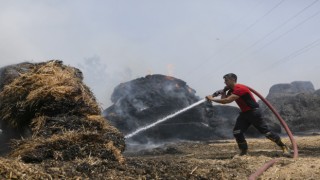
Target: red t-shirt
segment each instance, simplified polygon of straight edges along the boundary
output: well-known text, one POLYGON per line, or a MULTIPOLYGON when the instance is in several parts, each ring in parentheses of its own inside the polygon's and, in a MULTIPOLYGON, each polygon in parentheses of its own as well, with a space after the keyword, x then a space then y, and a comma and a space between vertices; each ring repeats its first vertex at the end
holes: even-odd
POLYGON ((255 99, 253 95, 247 86, 240 84, 236 84, 232 90, 230 90, 232 94, 239 96, 240 97, 236 100, 235 100, 237 104, 240 108, 242 112, 247 112, 245 111, 251 110, 255 108, 258 108, 259 106, 255 99))

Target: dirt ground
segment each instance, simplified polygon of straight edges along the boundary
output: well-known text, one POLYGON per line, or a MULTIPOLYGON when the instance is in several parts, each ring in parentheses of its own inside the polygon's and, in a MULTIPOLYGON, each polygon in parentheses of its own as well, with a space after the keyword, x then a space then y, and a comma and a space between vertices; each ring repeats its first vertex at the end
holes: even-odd
MULTIPOLYGON (((47 159, 39 163, 25 163, 18 158, 0 158, 0 179, 72 179, 76 180, 85 179, 109 179, 122 180, 153 179, 158 180, 163 179, 167 180, 176 179, 180 180, 189 179, 205 180, 210 179, 227 180, 231 179, 238 180, 246 179, 253 173, 267 162, 275 158, 279 159, 276 163, 261 175, 257 179, 320 179, 320 134, 315 133, 307 136, 295 136, 298 146, 299 156, 296 160, 291 157, 284 157, 280 149, 273 143, 267 139, 257 138, 248 139, 249 147, 249 155, 243 156, 237 156, 237 146, 234 140, 219 140, 203 142, 179 142, 145 146, 137 145, 127 145, 127 148, 123 155, 125 159, 122 163, 112 160, 99 158, 92 156, 81 158, 77 158, 70 161, 63 161, 51 159, 47 159)), ((291 144, 288 138, 283 138, 287 145, 291 144)))
MULTIPOLYGON (((246 179, 259 168, 267 162, 275 158, 280 158, 274 165, 261 175, 258 179, 320 179, 320 134, 314 133, 307 136, 295 136, 298 145, 299 157, 295 159, 288 157, 284 157, 281 150, 277 146, 267 139, 248 139, 249 149, 249 155, 243 156, 237 156, 237 147, 234 140, 224 140, 204 142, 183 142, 169 143, 157 146, 155 145, 144 146, 134 145, 128 146, 124 154, 126 158, 126 165, 119 170, 109 171, 108 175, 109 179, 203 179, 246 179)), ((283 140, 292 148, 289 138, 284 137, 283 140)))

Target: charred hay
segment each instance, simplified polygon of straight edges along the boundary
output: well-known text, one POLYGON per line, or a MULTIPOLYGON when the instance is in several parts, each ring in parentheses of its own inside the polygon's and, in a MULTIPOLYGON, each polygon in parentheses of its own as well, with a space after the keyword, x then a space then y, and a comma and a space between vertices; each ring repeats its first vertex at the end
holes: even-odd
POLYGON ((47 63, 41 63, 34 65, 34 67, 27 72, 22 74, 4 87, 0 94, 0 98, 1 102, 0 107, 0 118, 10 126, 15 127, 22 127, 28 125, 34 117, 43 116, 56 116, 60 114, 67 115, 99 114, 101 113, 100 109, 92 93, 87 86, 82 83, 82 78, 78 77, 79 70, 63 65, 61 61, 50 61, 47 63))
MULTIPOLYGON (((63 65, 62 61, 53 60, 48 62, 33 64, 29 64, 22 70, 18 70, 19 65, 10 68, 16 70, 12 74, 3 72, 13 72, 2 70, 1 84, 3 88, 0 94, 0 117, 1 127, 5 133, 6 128, 12 128, 17 131, 25 129, 30 129, 31 135, 25 138, 12 140, 11 145, 12 150, 7 156, 8 160, 0 161, 0 177, 7 178, 13 174, 19 179, 24 177, 19 172, 15 172, 8 166, 4 168, 6 161, 12 162, 14 166, 22 166, 16 169, 23 169, 23 166, 30 166, 23 163, 40 163, 45 164, 49 162, 55 162, 56 166, 60 162, 80 163, 76 167, 81 165, 87 158, 93 158, 103 162, 107 162, 111 164, 120 164, 124 162, 122 154, 125 148, 124 136, 115 128, 107 123, 105 119, 101 116, 101 110, 93 94, 90 90, 82 81, 83 80, 81 71, 75 68, 63 65)), ((28 171, 36 166, 26 167, 27 171, 21 171, 30 179, 42 177, 51 180, 51 176, 48 174, 39 166, 40 175, 36 175, 28 171)), ((81 175, 83 172, 76 172, 72 175, 81 175)), ((64 168, 60 171, 66 173, 64 168)), ((81 167, 77 169, 81 171, 81 167)))
MULTIPOLYGON (((188 86, 187 83, 182 80, 169 76, 158 74, 150 75, 119 84, 113 91, 111 99, 114 104, 106 109, 104 113, 105 118, 109 120, 111 124, 118 128, 123 134, 128 134, 136 130, 141 127, 148 125, 156 121, 199 101, 201 99, 195 94, 195 90, 188 86)), ((206 115, 204 104, 193 108, 179 115, 174 117, 169 120, 140 133, 129 139, 130 141, 145 144, 151 141, 153 142, 174 141, 178 139, 185 140, 200 140, 211 139, 215 137, 211 127, 207 125, 208 118, 206 115)))

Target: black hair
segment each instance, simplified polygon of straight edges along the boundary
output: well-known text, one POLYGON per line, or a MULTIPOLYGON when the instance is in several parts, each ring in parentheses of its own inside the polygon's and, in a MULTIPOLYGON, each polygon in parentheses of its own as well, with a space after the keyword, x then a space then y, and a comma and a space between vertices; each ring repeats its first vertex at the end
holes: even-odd
POLYGON ((229 78, 234 79, 237 83, 237 76, 233 73, 229 73, 223 76, 224 79, 229 78))

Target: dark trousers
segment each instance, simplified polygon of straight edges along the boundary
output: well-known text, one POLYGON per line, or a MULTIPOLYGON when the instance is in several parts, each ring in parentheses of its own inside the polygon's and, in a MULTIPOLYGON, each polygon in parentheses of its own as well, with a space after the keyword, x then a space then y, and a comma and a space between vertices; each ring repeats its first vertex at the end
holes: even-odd
POLYGON ((242 149, 248 149, 248 147, 244 134, 246 132, 250 125, 252 125, 262 134, 263 134, 269 139, 274 142, 279 146, 283 146, 284 145, 278 135, 270 131, 269 127, 263 119, 261 114, 260 109, 255 109, 245 112, 241 112, 236 121, 236 123, 233 130, 233 133, 239 148, 242 149))

